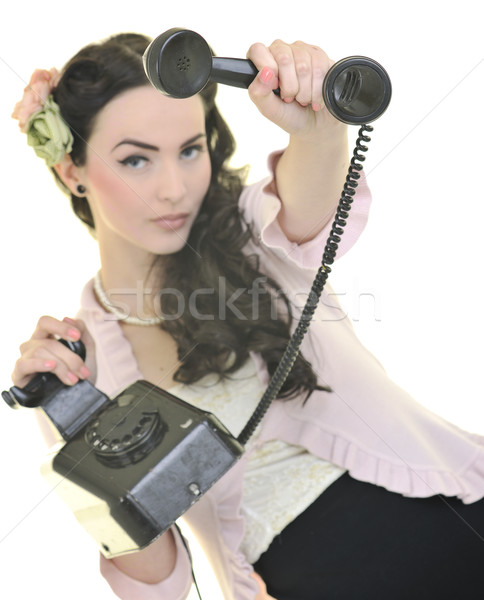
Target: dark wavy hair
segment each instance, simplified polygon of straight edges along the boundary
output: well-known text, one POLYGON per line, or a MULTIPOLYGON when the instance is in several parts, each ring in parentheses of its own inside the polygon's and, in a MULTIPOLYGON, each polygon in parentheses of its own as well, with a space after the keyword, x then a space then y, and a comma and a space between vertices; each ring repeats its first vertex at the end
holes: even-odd
MULTIPOLYGON (((215 104, 216 84, 208 84, 200 94, 204 103, 207 141, 211 162, 211 183, 185 247, 175 254, 157 257, 152 268, 158 269, 163 286, 177 291, 177 296, 160 294, 161 309, 164 315, 177 317, 166 319, 160 326, 172 335, 177 344, 180 365, 174 376, 177 381, 191 384, 210 372, 225 378, 234 372, 247 360, 250 352, 260 353, 272 375, 290 339, 291 304, 276 282, 260 273, 258 256, 243 254, 247 242, 254 237, 248 224, 244 222, 237 202, 244 186, 245 171, 229 168, 228 163, 235 150, 234 138, 215 104), (214 292, 197 296, 197 315, 190 310, 178 315, 180 293, 187 307, 192 293, 203 288, 214 292), (250 291, 255 281, 261 282, 263 290, 257 297, 257 307, 250 291), (220 304, 229 300, 231 308, 220 319, 220 304)), ((142 65, 142 56, 151 39, 135 33, 123 33, 85 47, 65 65, 54 98, 73 134, 74 140, 71 158, 78 167, 86 163, 86 147, 98 112, 111 100, 123 91, 149 84, 142 65)), ((315 389, 328 389, 317 384, 317 379, 309 363, 300 354, 280 393, 280 398, 290 398, 302 393, 307 397, 315 389)), ((87 199, 71 194, 72 208, 81 221, 94 231, 95 226, 87 199)))

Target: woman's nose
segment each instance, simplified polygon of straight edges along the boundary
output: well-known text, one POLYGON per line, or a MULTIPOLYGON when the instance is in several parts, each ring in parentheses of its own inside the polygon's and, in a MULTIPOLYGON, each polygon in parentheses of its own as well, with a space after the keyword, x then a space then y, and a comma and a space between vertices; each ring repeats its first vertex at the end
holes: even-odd
POLYGON ((178 165, 171 163, 165 163, 161 169, 157 185, 157 198, 162 201, 166 201, 173 204, 179 202, 184 196, 186 192, 186 187, 181 169, 178 165))

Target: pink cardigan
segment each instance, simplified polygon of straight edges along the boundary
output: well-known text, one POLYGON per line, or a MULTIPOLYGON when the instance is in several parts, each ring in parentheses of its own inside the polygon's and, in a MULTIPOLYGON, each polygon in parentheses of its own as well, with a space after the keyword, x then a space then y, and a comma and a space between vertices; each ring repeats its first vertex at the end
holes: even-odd
MULTIPOLYGON (((347 470, 354 478, 376 484, 408 496, 423 497, 439 494, 457 496, 468 504, 484 497, 484 438, 463 431, 427 410, 389 379, 381 365, 356 337, 350 322, 328 284, 302 347, 303 355, 310 361, 321 382, 331 386, 333 393, 314 392, 304 407, 299 400, 273 403, 263 422, 259 440, 281 439, 304 447, 313 453, 347 470)), ((211 562, 226 600, 249 600, 255 597, 257 586, 249 575, 252 569, 239 550, 244 525, 240 510, 242 499, 242 480, 245 464, 244 456, 184 517, 199 539, 211 562)), ((280 202, 269 179, 245 188, 239 203, 247 221, 251 222, 260 243, 250 243, 246 252, 260 255, 262 272, 275 279, 297 307, 302 308, 317 268, 320 264, 322 251, 330 228, 330 224, 311 241, 298 246, 285 238, 276 220, 280 202)), ((106 319, 106 315, 94 300, 92 280, 84 288, 79 318, 84 320, 95 340, 98 371, 97 386, 112 396, 134 381, 142 378, 129 344, 116 321, 106 319)), ((175 569, 167 579, 156 585, 143 584, 124 575, 102 556, 100 569, 116 594, 124 600, 181 600, 186 598, 191 583, 189 565, 184 549, 176 535, 179 551, 175 569)), ((352 247, 366 224, 370 202, 370 194, 364 180, 360 185, 340 247, 339 257, 352 247)), ((267 382, 267 372, 259 359, 259 374, 263 382, 267 382)))

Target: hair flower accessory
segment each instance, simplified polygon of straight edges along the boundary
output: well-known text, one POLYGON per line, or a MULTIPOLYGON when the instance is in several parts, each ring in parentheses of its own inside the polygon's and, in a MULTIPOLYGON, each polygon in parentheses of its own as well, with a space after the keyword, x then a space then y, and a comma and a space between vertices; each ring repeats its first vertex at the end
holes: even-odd
POLYGON ((48 166, 52 166, 60 162, 66 153, 72 150, 73 139, 71 131, 61 115, 59 107, 53 98, 52 91, 58 83, 60 76, 56 69, 48 70, 35 70, 28 85, 24 90, 23 99, 15 105, 12 117, 19 121, 20 130, 27 134, 27 141, 39 157, 43 158, 48 166))

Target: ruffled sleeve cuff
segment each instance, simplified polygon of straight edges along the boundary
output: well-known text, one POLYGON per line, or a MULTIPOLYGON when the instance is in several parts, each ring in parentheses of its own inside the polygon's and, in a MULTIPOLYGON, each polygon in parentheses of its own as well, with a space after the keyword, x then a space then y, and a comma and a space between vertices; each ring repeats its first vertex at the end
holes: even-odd
POLYGON ((178 532, 175 528, 173 532, 176 544, 177 558, 174 570, 167 578, 157 584, 149 584, 133 579, 118 569, 112 561, 107 559, 101 554, 100 559, 100 567, 101 573, 117 596, 123 600, 158 600, 162 598, 168 600, 186 600, 192 584, 191 573, 191 567, 189 557, 178 532))
POLYGON ((432 467, 413 466, 406 464, 397 464, 371 455, 339 438, 334 445, 333 461, 345 464, 352 477, 358 480, 371 482, 392 491, 409 497, 424 498, 439 494, 449 497, 458 497, 465 505, 481 500, 484 496, 484 454, 482 448, 476 448, 470 462, 459 472, 432 467))
MULTIPOLYGON (((272 175, 257 183, 247 187, 242 194, 240 204, 242 211, 247 222, 251 223, 254 232, 263 244, 277 254, 285 259, 293 262, 299 266, 313 269, 319 267, 322 253, 330 232, 335 214, 335 212, 323 229, 311 240, 300 244, 290 241, 281 229, 277 217, 282 207, 281 201, 278 195, 274 173, 278 161, 283 152, 279 151, 271 154, 268 160, 268 165, 272 175)), ((371 195, 364 173, 362 172, 347 223, 339 245, 337 256, 342 256, 354 245, 364 229, 368 220, 371 199, 371 195)))
MULTIPOLYGON (((408 497, 424 498, 439 494, 450 497, 458 497, 465 505, 484 499, 484 437, 470 434, 428 411, 422 412, 420 422, 415 421, 416 426, 411 435, 412 443, 393 437, 390 447, 380 434, 376 433, 379 429, 377 423, 372 423, 375 435, 351 436, 327 425, 332 421, 330 414, 326 414, 324 427, 316 413, 320 413, 321 398, 316 391, 309 399, 303 410, 310 411, 309 417, 303 414, 296 402, 273 403, 269 409, 270 413, 259 439, 273 439, 276 430, 280 438, 289 443, 306 447, 310 452, 348 471, 354 479, 372 483, 408 497), (390 454, 385 451, 388 445, 390 454)), ((329 406, 333 400, 331 394, 325 397, 324 402, 329 406)))

